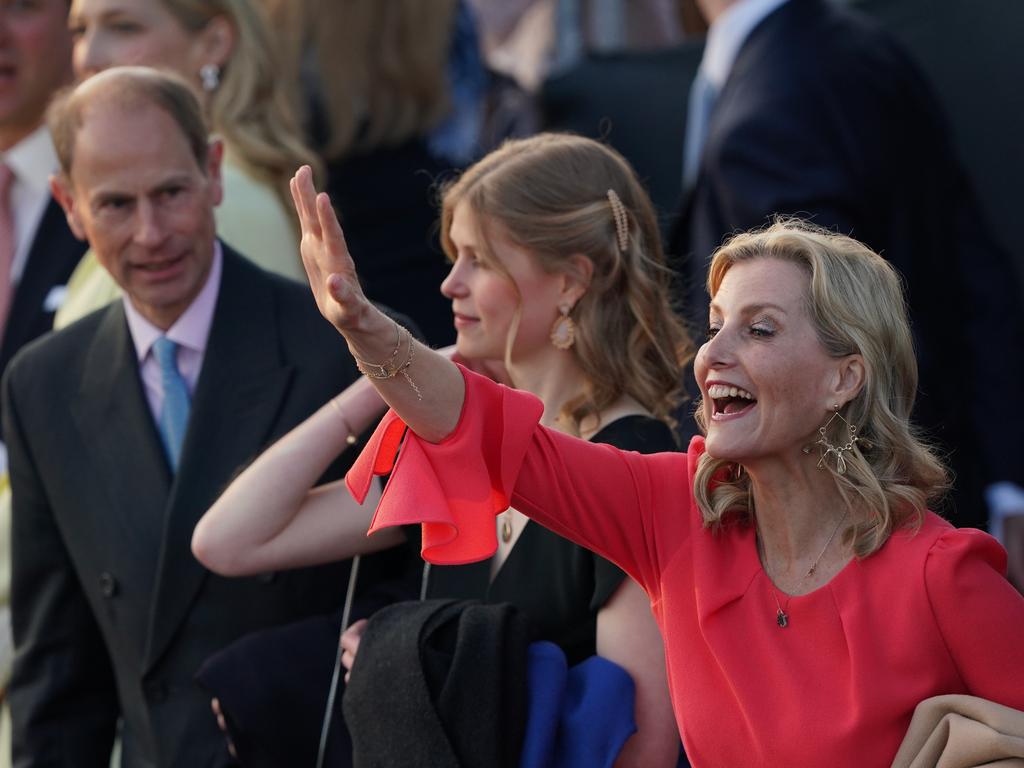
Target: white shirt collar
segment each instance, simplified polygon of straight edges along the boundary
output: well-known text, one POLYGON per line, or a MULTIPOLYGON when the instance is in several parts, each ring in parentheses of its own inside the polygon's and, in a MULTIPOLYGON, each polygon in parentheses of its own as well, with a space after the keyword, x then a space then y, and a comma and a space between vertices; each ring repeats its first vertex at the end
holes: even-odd
POLYGON ((739 52, 747 38, 757 25, 788 0, 739 0, 720 15, 710 27, 700 67, 701 72, 719 92, 727 81, 739 52))
POLYGON ((3 154, 3 162, 14 172, 19 184, 23 184, 37 193, 49 193, 49 178, 58 168, 59 164, 55 149, 49 132, 45 126, 41 126, 3 154))
POLYGON ((149 322, 133 305, 126 293, 122 297, 127 321, 139 363, 143 363, 156 339, 163 334, 180 346, 204 355, 216 306, 222 271, 222 250, 219 240, 214 243, 214 254, 209 274, 203 287, 189 306, 166 332, 149 322))

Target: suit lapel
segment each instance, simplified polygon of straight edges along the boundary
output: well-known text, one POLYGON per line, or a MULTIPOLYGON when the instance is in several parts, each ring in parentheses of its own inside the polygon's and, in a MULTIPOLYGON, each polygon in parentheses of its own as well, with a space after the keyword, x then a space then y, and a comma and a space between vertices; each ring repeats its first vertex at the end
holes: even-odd
POLYGON ((270 436, 292 376, 292 369, 282 359, 278 334, 275 297, 269 281, 225 247, 221 287, 201 371, 192 404, 188 428, 176 478, 171 488, 151 617, 145 664, 147 670, 160 659, 208 573, 191 555, 190 542, 195 525, 240 466, 254 458, 270 436))
POLYGON ((124 541, 123 551, 133 553, 133 558, 125 558, 125 565, 132 571, 123 575, 150 585, 154 577, 153 558, 159 547, 159 532, 170 487, 170 473, 139 377, 137 361, 121 302, 116 302, 106 310, 88 351, 78 397, 68 405, 73 420, 90 445, 98 476, 108 487, 112 510, 102 510, 103 519, 94 521, 124 541))

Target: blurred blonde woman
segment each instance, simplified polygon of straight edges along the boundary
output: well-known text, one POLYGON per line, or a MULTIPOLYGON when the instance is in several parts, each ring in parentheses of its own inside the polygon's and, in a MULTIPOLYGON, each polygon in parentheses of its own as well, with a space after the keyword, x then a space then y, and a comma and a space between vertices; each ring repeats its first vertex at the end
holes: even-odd
MULTIPOLYGON (((558 431, 642 453, 677 450, 670 426, 681 396, 683 368, 692 353, 691 341, 669 303, 667 281, 653 207, 633 171, 621 156, 595 141, 573 136, 546 134, 508 143, 473 166, 444 192, 440 238, 451 265, 441 290, 451 304, 459 356, 476 364, 502 360, 510 382, 544 401, 543 422, 558 431), (624 216, 636 223, 629 231, 624 216)), ((514 604, 525 613, 539 638, 559 644, 571 665, 596 653, 622 666, 635 681, 637 733, 624 744, 617 766, 675 766, 680 750, 669 703, 661 644, 643 590, 614 565, 508 509, 493 521, 496 550, 485 564, 432 568, 425 589, 428 597, 470 597, 514 604)), ((239 575, 332 560, 399 543, 404 535, 395 529, 367 539, 370 505, 359 507, 340 483, 309 490, 345 445, 347 434, 364 430, 381 412, 381 401, 363 381, 341 395, 263 455, 237 479, 196 527, 192 547, 200 561, 219 573, 239 575)), ((346 632, 346 664, 351 668, 365 621, 346 632)), ((226 702, 226 712, 237 720, 240 712, 226 702)))
POLYGON ((261 0, 271 20, 283 62, 282 78, 290 83, 296 110, 305 116, 312 144, 327 162, 327 187, 358 261, 357 266, 368 296, 411 317, 430 344, 449 344, 453 339, 449 308, 438 290, 447 270, 436 237, 436 185, 451 165, 431 151, 428 139, 432 130, 449 114, 451 102, 447 69, 455 21, 457 0, 261 0))
MULTIPOLYGON (((265 21, 257 6, 244 0, 72 0, 68 21, 74 38, 73 58, 76 75, 81 79, 112 66, 134 64, 169 69, 194 84, 201 96, 209 124, 225 145, 224 175, 224 202, 217 210, 218 235, 228 244, 268 270, 299 280, 305 279, 297 249, 297 226, 287 196, 287 180, 299 165, 319 162, 303 141, 283 89, 265 21)), ((68 298, 58 314, 54 326, 62 327, 119 296, 118 288, 89 252, 70 280, 68 298)))

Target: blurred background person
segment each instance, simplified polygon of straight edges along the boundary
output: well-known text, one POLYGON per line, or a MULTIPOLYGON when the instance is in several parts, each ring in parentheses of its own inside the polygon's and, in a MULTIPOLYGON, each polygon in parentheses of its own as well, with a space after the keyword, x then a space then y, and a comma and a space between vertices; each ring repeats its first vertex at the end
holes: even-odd
MULTIPOLYGON (((51 196, 48 179, 58 168, 57 156, 44 122, 45 110, 53 94, 71 79, 71 41, 67 28, 68 0, 39 0, 35 2, 0 2, 0 375, 21 347, 52 328, 55 312, 64 300, 67 280, 87 247, 72 235, 59 204, 51 196)), ((6 450, 0 432, 0 700, 7 686, 13 653, 8 596, 10 500, 6 450)), ((4 707, 0 731, 0 766, 9 762, 9 728, 4 707)))
POLYGON ((327 163, 327 186, 359 262, 357 266, 369 297, 409 314, 431 344, 445 344, 454 340, 449 308, 438 290, 447 270, 436 236, 436 184, 454 162, 431 150, 431 136, 451 113, 452 102, 449 69, 458 22, 457 0, 346 0, 261 0, 272 22, 283 61, 282 81, 293 84, 294 107, 302 112, 310 141, 327 163))
MULTIPOLYGON (((224 202, 217 210, 218 234, 262 268, 299 280, 305 279, 297 249, 296 221, 288 203, 287 179, 302 164, 320 165, 303 141, 289 104, 276 55, 258 5, 244 0, 72 0, 68 23, 74 40, 73 60, 76 75, 81 79, 112 66, 133 64, 169 69, 194 84, 201 97, 209 126, 225 142, 224 202)), ((69 296, 55 323, 60 328, 117 297, 118 287, 90 254, 77 269, 69 285, 69 296)))

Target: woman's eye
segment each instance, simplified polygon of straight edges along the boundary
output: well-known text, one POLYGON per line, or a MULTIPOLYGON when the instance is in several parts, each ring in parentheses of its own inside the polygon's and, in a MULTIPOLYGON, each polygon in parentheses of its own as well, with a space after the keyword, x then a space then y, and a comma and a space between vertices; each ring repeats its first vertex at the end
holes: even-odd
POLYGON ((750 331, 752 335, 761 338, 768 338, 775 335, 775 330, 770 327, 762 325, 756 325, 751 327, 750 331))
POLYGON ((706 333, 708 341, 716 336, 720 329, 719 327, 713 325, 708 327, 706 333))

